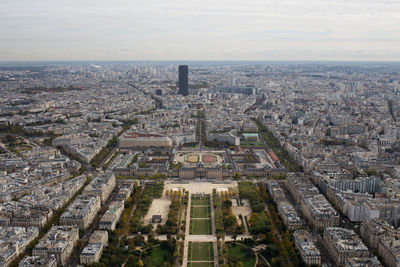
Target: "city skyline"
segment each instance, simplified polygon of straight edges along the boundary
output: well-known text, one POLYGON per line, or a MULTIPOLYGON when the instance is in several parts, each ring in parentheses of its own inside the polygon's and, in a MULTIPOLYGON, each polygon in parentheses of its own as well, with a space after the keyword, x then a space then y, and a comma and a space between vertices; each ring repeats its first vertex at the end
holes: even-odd
POLYGON ((0 0, 0 267, 62 266, 263 267, 341 266, 400 267, 400 45, 400 0, 172 0, 96 0, 0 0))
POLYGON ((400 234, 400 104, 400 63, 355 64, 351 63, 327 63, 207 62, 201 61, 183 66, 181 60, 163 64, 159 62, 81 62, 76 63, 60 62, 12 63, 0 64, 0 232, 1 249, 0 266, 31 266, 40 262, 41 266, 74 266, 94 263, 98 266, 247 266, 288 266, 297 267, 306 265, 397 267, 400 258, 398 238, 400 234), (151 252, 139 253, 141 249, 152 248, 151 252))
POLYGON ((0 61, 73 60, 230 60, 299 60, 400 61, 400 49, 397 44, 400 38, 400 4, 395 1, 344 1, 340 0, 329 3, 322 1, 281 1, 277 3, 270 1, 224 1, 199 3, 192 1, 183 2, 176 0, 165 3, 158 1, 139 3, 135 1, 115 1, 111 4, 105 1, 97 1, 95 8, 91 2, 64 1, 56 3, 52 1, 7 1, 0 2, 0 32, 2 39, 0 46, 0 61))

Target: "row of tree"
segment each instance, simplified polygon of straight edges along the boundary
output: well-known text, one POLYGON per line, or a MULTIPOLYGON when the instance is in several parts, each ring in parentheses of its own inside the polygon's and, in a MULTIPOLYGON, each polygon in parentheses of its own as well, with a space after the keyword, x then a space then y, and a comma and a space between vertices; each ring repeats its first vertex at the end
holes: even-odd
POLYGON ((143 218, 147 213, 151 205, 154 198, 159 198, 162 196, 164 185, 162 182, 160 182, 153 184, 147 184, 138 202, 137 206, 131 219, 130 226, 130 233, 136 233, 141 232, 142 234, 146 234, 150 232, 152 228, 151 224, 144 226, 143 223, 143 218))
POLYGON ((235 216, 232 211, 232 202, 229 198, 230 193, 224 194, 217 194, 214 189, 213 196, 216 230, 217 234, 225 233, 228 234, 233 234, 235 235, 244 233, 244 225, 239 225, 235 216))
POLYGON ((274 224, 276 228, 271 227, 265 235, 265 242, 268 244, 266 249, 262 253, 265 257, 271 259, 271 264, 278 266, 287 266, 289 261, 295 266, 301 266, 302 262, 297 255, 293 245, 291 241, 290 235, 283 223, 280 219, 277 212, 276 207, 272 199, 268 194, 263 184, 259 184, 259 192, 263 199, 267 204, 270 215, 268 217, 270 224, 274 224))
POLYGON ((251 208, 253 212, 260 212, 264 210, 265 208, 263 200, 259 194, 258 191, 257 187, 252 182, 244 181, 238 183, 239 191, 239 195, 241 199, 248 199, 250 203, 251 208))
POLYGON ((170 234, 177 234, 179 230, 178 228, 179 226, 179 219, 182 208, 182 198, 181 196, 179 197, 172 198, 172 199, 169 212, 168 214, 168 218, 165 225, 166 227, 166 232, 170 234))
POLYGON ((110 139, 105 147, 92 159, 91 163, 93 167, 98 167, 98 166, 109 154, 113 149, 114 148, 118 146, 118 138, 121 134, 130 129, 131 126, 138 123, 138 121, 135 117, 135 119, 125 120, 121 122, 123 122, 122 129, 120 132, 111 139, 110 139))
POLYGON ((257 119, 254 119, 255 123, 257 124, 259 133, 265 142, 273 151, 278 157, 282 163, 289 171, 293 172, 297 172, 302 171, 302 166, 299 165, 295 160, 291 158, 289 154, 285 148, 281 146, 278 140, 274 135, 262 122, 257 119))

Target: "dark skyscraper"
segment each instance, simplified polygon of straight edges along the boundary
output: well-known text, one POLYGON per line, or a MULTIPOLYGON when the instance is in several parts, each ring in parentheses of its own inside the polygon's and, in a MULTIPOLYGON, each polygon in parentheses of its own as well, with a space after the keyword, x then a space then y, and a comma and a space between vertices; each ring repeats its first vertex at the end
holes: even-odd
POLYGON ((186 96, 188 95, 188 65, 180 65, 179 68, 179 94, 183 94, 181 95, 186 96))

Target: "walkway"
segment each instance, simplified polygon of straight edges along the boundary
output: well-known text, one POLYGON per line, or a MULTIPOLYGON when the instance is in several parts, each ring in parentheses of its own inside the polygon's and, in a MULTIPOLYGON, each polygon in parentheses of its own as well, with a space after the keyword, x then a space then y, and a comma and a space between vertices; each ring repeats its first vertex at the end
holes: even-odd
POLYGON ((190 223, 191 202, 191 194, 189 191, 188 198, 187 208, 186 219, 186 228, 185 233, 184 248, 183 261, 182 266, 186 267, 187 266, 188 252, 189 237, 190 223))
POLYGON ((218 261, 218 249, 216 236, 215 221, 215 214, 213 200, 213 194, 210 194, 211 215, 212 229, 212 236, 215 238, 213 242, 214 260, 214 265, 215 267, 219 266, 218 261))

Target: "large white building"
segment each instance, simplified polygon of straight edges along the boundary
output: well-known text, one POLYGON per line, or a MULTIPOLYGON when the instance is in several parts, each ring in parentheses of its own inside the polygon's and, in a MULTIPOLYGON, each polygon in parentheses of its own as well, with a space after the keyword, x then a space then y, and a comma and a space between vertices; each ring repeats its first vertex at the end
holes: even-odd
POLYGON ((118 140, 119 148, 122 149, 128 149, 136 147, 171 147, 172 145, 172 139, 169 137, 158 134, 144 133, 129 131, 124 134, 120 136, 118 140))
POLYGON ((216 140, 219 142, 225 143, 227 142, 231 144, 236 146, 240 145, 240 138, 232 133, 228 132, 230 133, 213 133, 207 134, 207 138, 206 136, 208 142, 212 142, 212 141, 216 140))

